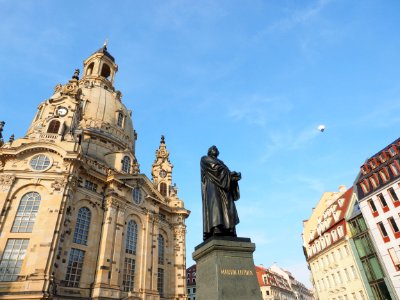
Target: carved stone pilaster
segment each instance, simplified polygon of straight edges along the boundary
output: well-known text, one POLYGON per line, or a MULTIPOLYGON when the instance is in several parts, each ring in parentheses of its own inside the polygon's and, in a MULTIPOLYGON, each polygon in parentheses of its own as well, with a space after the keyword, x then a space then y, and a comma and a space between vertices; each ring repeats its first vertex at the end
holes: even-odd
POLYGON ((69 185, 72 191, 75 191, 77 189, 78 185, 78 177, 77 175, 73 175, 69 177, 69 185))
POLYGON ((179 225, 174 228, 174 235, 176 238, 177 239, 184 239, 186 234, 186 230, 185 226, 183 226, 179 225))

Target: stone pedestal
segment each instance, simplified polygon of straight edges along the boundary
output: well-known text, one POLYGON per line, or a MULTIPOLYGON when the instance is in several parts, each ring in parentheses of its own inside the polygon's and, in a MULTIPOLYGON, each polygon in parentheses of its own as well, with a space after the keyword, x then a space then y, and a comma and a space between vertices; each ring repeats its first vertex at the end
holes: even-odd
POLYGON ((248 238, 218 237, 212 237, 196 247, 192 257, 197 262, 196 285, 196 300, 262 300, 262 296, 260 290, 254 265, 253 254, 256 245, 248 238))

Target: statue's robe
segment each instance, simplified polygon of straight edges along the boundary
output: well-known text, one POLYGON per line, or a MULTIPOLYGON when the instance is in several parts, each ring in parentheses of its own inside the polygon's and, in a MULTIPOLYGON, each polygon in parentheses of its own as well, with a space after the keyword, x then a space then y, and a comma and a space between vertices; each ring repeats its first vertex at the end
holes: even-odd
POLYGON ((214 227, 219 227, 225 230, 235 232, 235 225, 239 224, 239 219, 234 201, 239 199, 240 196, 238 182, 232 180, 231 172, 223 162, 217 158, 208 156, 203 156, 200 163, 201 167, 201 184, 203 207, 203 229, 204 237, 206 238, 210 236, 214 227))

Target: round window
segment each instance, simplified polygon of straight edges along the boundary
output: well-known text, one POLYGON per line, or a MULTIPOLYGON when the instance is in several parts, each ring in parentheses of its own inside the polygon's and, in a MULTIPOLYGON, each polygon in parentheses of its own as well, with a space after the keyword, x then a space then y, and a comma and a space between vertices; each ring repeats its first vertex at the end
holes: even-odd
POLYGON ((41 154, 35 156, 31 159, 30 164, 31 168, 37 171, 42 171, 48 169, 51 165, 51 161, 49 157, 45 155, 41 154))
POLYGON ((139 204, 142 202, 142 195, 141 191, 139 187, 135 187, 132 191, 132 195, 133 201, 134 203, 139 204))

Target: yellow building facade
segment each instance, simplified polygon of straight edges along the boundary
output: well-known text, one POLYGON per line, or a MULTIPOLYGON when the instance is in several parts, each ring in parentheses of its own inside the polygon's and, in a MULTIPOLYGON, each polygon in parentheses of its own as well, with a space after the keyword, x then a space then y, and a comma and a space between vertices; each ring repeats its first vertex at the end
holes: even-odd
POLYGON ((152 168, 152 179, 141 173, 135 153, 136 133, 133 127, 132 113, 122 102, 122 93, 114 88, 114 81, 118 66, 105 45, 85 60, 81 79, 77 70, 67 84, 58 84, 50 98, 39 104, 36 114, 24 137, 5 143, 0 147, 0 256, 0 299, 179 299, 186 299, 185 237, 186 233, 185 219, 190 215, 172 182, 172 168, 164 137, 160 141, 152 168))
POLYGON ((365 286, 349 241, 350 233, 346 219, 352 211, 355 199, 352 188, 346 191, 342 185, 337 192, 325 192, 314 209, 310 218, 303 223, 303 243, 308 264, 311 271, 312 281, 315 291, 316 298, 322 300, 360 300, 369 299, 365 286))

